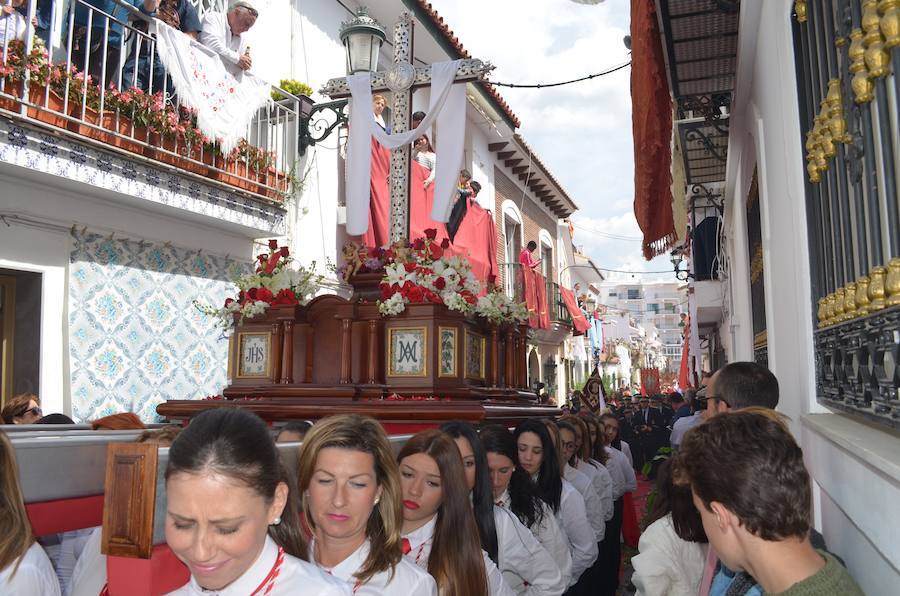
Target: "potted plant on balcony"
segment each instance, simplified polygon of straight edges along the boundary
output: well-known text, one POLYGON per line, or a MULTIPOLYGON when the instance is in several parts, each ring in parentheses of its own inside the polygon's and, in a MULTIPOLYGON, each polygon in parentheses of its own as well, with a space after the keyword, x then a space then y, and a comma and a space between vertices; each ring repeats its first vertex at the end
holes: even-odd
POLYGON ((27 71, 29 81, 27 99, 29 117, 59 127, 65 128, 66 124, 63 99, 52 87, 48 89, 52 71, 47 50, 40 38, 34 37, 32 48, 27 58, 24 57, 25 44, 17 39, 8 43, 5 55, 0 51, 0 75, 4 80, 4 92, 12 96, 0 98, 0 106, 14 111, 18 110, 19 102, 16 98, 22 97, 22 85, 27 71))
MULTIPOLYGON (((313 93, 313 89, 308 85, 302 82, 291 79, 282 79, 279 84, 280 88, 299 98, 300 102, 299 110, 302 116, 308 116, 312 107, 313 103, 310 97, 313 93)), ((277 91, 273 89, 270 95, 274 101, 290 109, 292 100, 277 91)))

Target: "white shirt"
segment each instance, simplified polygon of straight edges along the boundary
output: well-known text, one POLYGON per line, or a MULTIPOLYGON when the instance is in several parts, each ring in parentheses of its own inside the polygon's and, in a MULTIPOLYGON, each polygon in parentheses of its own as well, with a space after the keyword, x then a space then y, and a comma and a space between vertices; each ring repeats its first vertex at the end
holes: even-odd
POLYGON ((706 545, 684 541, 675 534, 670 514, 652 523, 642 534, 639 543, 639 554, 632 557, 633 572, 632 581, 637 589, 637 594, 645 596, 696 596, 699 592, 706 559, 706 545))
POLYGON ((551 556, 541 545, 529 529, 525 527, 511 511, 494 505, 494 515, 498 541, 498 565, 507 583, 519 596, 561 595, 567 587, 563 580, 561 571, 551 556))
POLYGON ((566 462, 564 470, 564 478, 574 486, 583 497, 585 504, 588 520, 595 534, 596 542, 601 542, 605 534, 605 514, 600 497, 594 488, 590 478, 584 473, 574 468, 566 462))
POLYGON ((226 69, 235 75, 243 71, 237 65, 244 49, 243 35, 233 35, 225 13, 211 12, 204 15, 199 40, 202 44, 219 54, 226 69))
POLYGON ((62 593, 68 593, 75 566, 89 540, 93 535, 95 528, 87 528, 65 532, 59 535, 60 542, 56 557, 50 556, 60 583, 62 593))
POLYGON ((559 523, 568 537, 572 559, 572 566, 569 586, 574 585, 578 580, 584 571, 593 565, 598 555, 598 545, 593 531, 587 520, 587 515, 583 498, 579 492, 569 482, 562 480, 562 487, 560 508, 557 515, 559 523))
MULTIPOLYGON (((429 558, 432 547, 437 515, 436 515, 424 525, 403 536, 410 542, 410 552, 403 556, 427 572, 429 558)), ((482 550, 489 592, 490 596, 515 596, 515 592, 506 584, 500 571, 486 553, 482 550)))
POLYGON ((610 446, 605 446, 604 448, 610 457, 607 463, 607 467, 613 482, 613 499, 616 500, 622 497, 625 492, 635 491, 637 487, 636 477, 634 471, 627 458, 621 451, 610 446))
POLYGON ((33 543, 18 562, 18 568, 15 562, 0 571, 0 594, 7 596, 60 596, 60 589, 56 574, 48 557, 39 544, 33 543))
POLYGON ((97 596, 107 582, 106 556, 101 553, 102 527, 92 528, 92 533, 83 547, 74 567, 70 582, 65 591, 66 596, 97 596))
MULTIPOLYGON (((351 589, 354 596, 437 596, 437 589, 435 581, 429 574, 404 557, 395 567, 392 575, 390 569, 375 574, 365 584, 359 585, 355 575, 365 562, 370 551, 370 543, 368 538, 361 546, 344 560, 330 570, 317 562, 318 566, 326 572, 344 581, 351 589)), ((315 542, 313 539, 310 543, 310 553, 315 553, 315 542)))
POLYGON ((688 417, 687 416, 679 418, 674 425, 670 437, 670 442, 672 447, 677 449, 679 447, 686 432, 701 422, 702 423, 704 411, 701 410, 688 417))
POLYGON ((609 521, 613 516, 612 480, 607 468, 595 460, 588 462, 579 459, 577 469, 582 472, 588 475, 596 492, 600 499, 604 521, 609 521))
MULTIPOLYGON (((334 577, 330 577, 314 565, 285 553, 283 561, 271 591, 267 592, 267 596, 285 596, 299 594, 314 596, 349 596, 352 592, 346 583, 334 577)), ((207 590, 201 587, 192 576, 188 583, 167 596, 247 596, 263 584, 275 565, 278 555, 278 544, 268 535, 262 550, 255 563, 241 576, 222 590, 207 590)))
MULTIPOLYGON (((529 527, 535 537, 541 545, 555 561, 560 570, 564 584, 570 585, 572 570, 572 558, 568 538, 549 506, 541 500, 542 516, 540 521, 529 527)), ((508 490, 503 492, 498 501, 499 506, 509 509, 511 502, 508 490)))
POLYGON ((9 42, 17 40, 25 42, 27 30, 27 22, 23 15, 17 11, 13 11, 10 15, 0 15, 0 48, 6 48, 9 42))

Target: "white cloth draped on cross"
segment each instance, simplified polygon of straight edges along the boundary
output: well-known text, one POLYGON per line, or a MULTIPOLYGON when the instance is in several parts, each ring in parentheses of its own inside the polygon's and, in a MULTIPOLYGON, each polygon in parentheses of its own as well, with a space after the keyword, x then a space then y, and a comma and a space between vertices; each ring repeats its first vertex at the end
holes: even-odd
POLYGON ((157 20, 157 49, 161 60, 171 78, 180 102, 196 110, 198 128, 208 137, 219 141, 223 152, 227 155, 246 134, 248 126, 258 109, 269 101, 271 88, 268 83, 246 72, 240 73, 236 76, 226 70, 218 54, 196 42, 180 31, 157 20))
POLYGON ((460 60, 432 64, 430 102, 424 119, 416 129, 402 133, 388 134, 375 122, 372 104, 372 92, 369 73, 348 76, 347 81, 351 94, 347 164, 348 170, 346 230, 349 235, 362 235, 368 230, 369 214, 371 161, 371 139, 373 135, 385 147, 392 150, 408 145, 427 131, 435 120, 440 133, 436 153, 439 157, 437 161, 432 219, 444 222, 448 221, 452 206, 452 199, 462 161, 465 132, 465 84, 454 84, 460 60))

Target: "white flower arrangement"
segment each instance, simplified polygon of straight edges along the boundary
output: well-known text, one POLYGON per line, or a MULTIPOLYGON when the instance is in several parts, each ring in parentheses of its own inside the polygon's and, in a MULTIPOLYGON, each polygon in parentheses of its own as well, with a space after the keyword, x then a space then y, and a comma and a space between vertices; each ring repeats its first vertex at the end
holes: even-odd
POLYGON ((515 323, 515 324, 527 321, 529 317, 527 306, 522 302, 516 302, 500 289, 495 290, 479 298, 475 307, 475 312, 495 324, 515 323))

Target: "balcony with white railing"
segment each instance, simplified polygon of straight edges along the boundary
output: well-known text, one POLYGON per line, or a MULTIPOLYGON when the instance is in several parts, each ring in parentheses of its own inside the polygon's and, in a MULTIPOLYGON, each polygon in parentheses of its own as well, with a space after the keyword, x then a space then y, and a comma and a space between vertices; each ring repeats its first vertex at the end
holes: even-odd
POLYGON ((181 102, 157 53, 154 18, 120 0, 104 0, 108 13, 83 0, 47 3, 64 14, 39 15, 46 7, 30 0, 11 15, 9 11, 0 22, 0 163, 21 166, 189 210, 254 229, 277 232, 283 227, 285 201, 294 193, 298 180, 298 138, 302 111, 308 111, 309 101, 273 86, 270 100, 255 112, 234 147, 226 151, 219 140, 206 136, 198 126, 197 111, 181 102))

